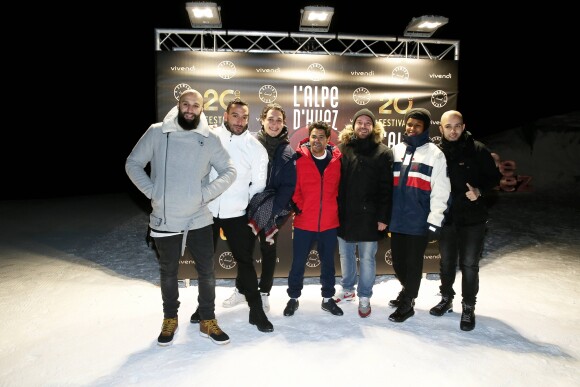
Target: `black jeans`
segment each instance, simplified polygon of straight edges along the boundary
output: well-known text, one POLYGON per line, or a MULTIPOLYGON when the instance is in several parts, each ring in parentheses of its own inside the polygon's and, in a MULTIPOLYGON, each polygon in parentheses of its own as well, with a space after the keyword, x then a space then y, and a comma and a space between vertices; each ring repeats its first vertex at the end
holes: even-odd
POLYGON ((455 295, 453 288, 456 276, 457 265, 458 263, 462 274, 462 299, 466 304, 475 305, 477 296, 479 289, 479 263, 483 248, 486 229, 486 223, 480 223, 478 224, 465 226, 451 225, 446 225, 442 227, 439 243, 439 248, 441 256, 440 269, 441 284, 440 289, 442 295, 455 295))
POLYGON ((427 246, 428 240, 427 236, 422 236, 394 233, 391 233, 391 246, 393 266, 395 273, 402 286, 402 298, 409 300, 414 299, 418 296, 423 270, 424 254, 427 246))
MULTIPOLYGON (((208 320, 215 319, 215 292, 214 251, 212 240, 212 229, 209 225, 200 229, 188 231, 186 245, 192 255, 198 275, 198 303, 201 320, 208 320)), ((183 234, 171 236, 154 238, 159 258, 160 282, 163 304, 164 318, 173 318, 177 316, 179 305, 178 276, 179 261, 181 253, 183 234)))
POLYGON ((266 239, 264 230, 261 230, 258 235, 260 243, 261 259, 261 266, 262 268, 259 283, 259 289, 261 293, 266 293, 269 295, 273 285, 273 281, 277 259, 277 245, 278 233, 274 234, 272 238, 274 240, 274 244, 270 244, 266 239))
POLYGON ((214 222, 213 226, 214 244, 215 248, 220 234, 220 228, 222 229, 228 245, 237 264, 236 286, 242 294, 244 294, 250 308, 262 308, 262 303, 258 286, 257 274, 255 269, 253 255, 255 240, 255 236, 248 224, 248 217, 245 215, 240 217, 228 218, 213 218, 214 222))

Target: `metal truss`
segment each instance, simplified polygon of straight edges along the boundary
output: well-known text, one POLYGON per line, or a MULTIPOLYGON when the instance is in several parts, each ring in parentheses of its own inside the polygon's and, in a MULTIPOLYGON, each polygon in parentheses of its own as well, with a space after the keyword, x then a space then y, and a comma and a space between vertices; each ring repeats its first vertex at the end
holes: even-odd
POLYGON ((386 37, 331 34, 296 33, 218 30, 178 30, 156 29, 156 51, 196 51, 266 53, 334 55, 339 56, 369 56, 391 58, 429 59, 434 60, 459 60, 459 41, 416 38, 386 37))

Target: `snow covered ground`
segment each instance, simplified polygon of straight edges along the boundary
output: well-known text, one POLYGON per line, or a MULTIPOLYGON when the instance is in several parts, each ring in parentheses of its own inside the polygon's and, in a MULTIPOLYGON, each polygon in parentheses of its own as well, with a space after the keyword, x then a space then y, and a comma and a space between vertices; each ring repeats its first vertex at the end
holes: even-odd
MULTIPOLYGON (((281 314, 287 300, 285 279, 277 279, 270 300, 269 317, 276 330, 264 334, 248 323, 248 307, 223 308, 220 303, 232 293, 233 280, 218 280, 216 313, 220 326, 231 336, 231 343, 221 347, 199 336, 199 327, 188 322, 196 306, 197 286, 180 288, 180 328, 172 347, 158 347, 156 340, 162 322, 161 301, 155 255, 143 242, 148 213, 127 194, 0 202, 0 311, 0 386, 226 386, 398 385, 403 386, 580 386, 580 237, 580 187, 572 172, 544 185, 538 178, 533 192, 500 193, 493 208, 480 274, 480 291, 476 308, 477 327, 469 333, 459 330, 460 300, 456 299, 455 312, 438 318, 427 311, 439 301, 437 274, 424 277, 413 317, 402 323, 390 323, 388 300, 397 295, 400 286, 394 276, 377 276, 372 302, 372 315, 364 320, 357 315, 357 302, 343 306, 345 316, 333 316, 320 309, 320 288, 317 277, 307 279, 299 310, 290 318, 281 314)), ((577 160, 578 144, 573 138, 558 143, 557 151, 577 160)), ((521 164, 523 173, 540 176, 547 175, 529 160, 521 164)), ((494 150, 509 157, 510 141, 500 140, 494 150)), ((460 295, 461 277, 458 273, 455 289, 460 295)), ((526 152, 511 150, 518 157, 526 152)))

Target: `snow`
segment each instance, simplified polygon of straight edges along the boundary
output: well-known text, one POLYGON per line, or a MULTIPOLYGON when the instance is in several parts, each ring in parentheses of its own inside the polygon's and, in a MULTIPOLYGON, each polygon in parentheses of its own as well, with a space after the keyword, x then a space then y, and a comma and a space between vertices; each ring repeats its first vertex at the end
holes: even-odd
MULTIPOLYGON (((393 275, 378 276, 371 301, 373 313, 364 320, 357 315, 357 301, 343 305, 344 316, 333 316, 321 310, 319 278, 308 278, 296 315, 287 318, 281 313, 287 301, 286 278, 277 278, 270 299, 271 309, 268 315, 276 330, 264 334, 248 323, 248 307, 243 305, 225 310, 220 304, 233 290, 233 280, 219 279, 216 291, 216 314, 220 326, 230 335, 231 343, 220 346, 199 335, 199 326, 188 321, 196 306, 197 286, 180 287, 180 327, 172 346, 162 348, 155 343, 162 321, 161 300, 155 254, 144 242, 147 212, 133 194, 122 194, 0 202, 0 310, 0 386, 225 386, 399 385, 404 386, 580 386, 580 287, 577 280, 580 273, 580 210, 578 172, 578 121, 569 122, 568 130, 561 129, 563 120, 551 120, 536 130, 535 142, 522 141, 521 130, 501 133, 501 138, 485 139, 502 158, 517 160, 520 172, 534 176, 531 192, 500 192, 494 205, 480 271, 480 290, 476 307, 476 328, 469 333, 459 330, 460 297, 456 297, 454 312, 441 317, 430 316, 428 310, 438 302, 438 274, 429 274, 423 278, 413 317, 402 323, 390 323, 388 300, 396 296, 401 286, 393 275), (558 159, 559 169, 551 162, 542 162, 542 157, 558 159), (557 122, 559 130, 544 129, 557 122)), ((454 289, 460 294, 461 276, 459 272, 454 289)))

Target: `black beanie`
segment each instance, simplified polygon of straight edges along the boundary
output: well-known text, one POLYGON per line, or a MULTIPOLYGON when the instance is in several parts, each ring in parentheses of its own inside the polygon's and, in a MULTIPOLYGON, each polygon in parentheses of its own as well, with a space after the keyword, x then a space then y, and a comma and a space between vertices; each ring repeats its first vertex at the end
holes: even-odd
POLYGON ((372 112, 368 109, 364 108, 355 113, 355 114, 353 117, 352 122, 353 128, 356 121, 356 119, 362 115, 368 116, 372 121, 373 127, 374 129, 376 119, 372 112))
POLYGON ((431 121, 431 116, 430 112, 426 109, 422 108, 413 108, 406 113, 404 117, 404 124, 406 125, 409 118, 414 118, 423 121, 424 125, 424 131, 427 131, 430 125, 431 121))

